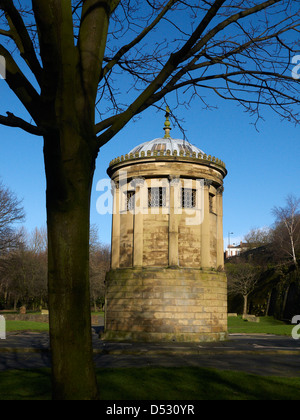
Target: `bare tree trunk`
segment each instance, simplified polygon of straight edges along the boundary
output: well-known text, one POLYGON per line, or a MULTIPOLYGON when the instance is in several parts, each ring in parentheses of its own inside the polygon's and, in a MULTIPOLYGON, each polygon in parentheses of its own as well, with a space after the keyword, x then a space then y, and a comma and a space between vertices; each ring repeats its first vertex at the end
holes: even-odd
POLYGON ((248 295, 243 295, 244 301, 243 315, 247 315, 248 311, 248 295))
POLYGON ((18 298, 14 298, 14 302, 13 309, 15 311, 17 311, 17 308, 18 298))
POLYGON ((97 312, 97 309, 96 298, 93 298, 94 308, 94 312, 97 312))
POLYGON ((291 246, 292 250, 292 254, 293 262, 297 270, 298 270, 298 264, 295 250, 295 246, 294 242, 293 235, 290 235, 291 246))
POLYGON ((87 146, 87 142, 77 136, 71 131, 64 135, 70 138, 45 138, 45 160, 47 180, 47 207, 49 246, 48 255, 49 259, 48 274, 50 322, 50 334, 52 358, 53 398, 57 400, 77 400, 98 399, 98 393, 93 358, 90 303, 89 276, 89 224, 91 187, 95 164, 87 146), (62 143, 68 150, 68 145, 73 144, 67 152, 60 150, 62 143))
POLYGON ((4 300, 5 306, 7 303, 8 297, 8 293, 6 288, 4 291, 4 300))

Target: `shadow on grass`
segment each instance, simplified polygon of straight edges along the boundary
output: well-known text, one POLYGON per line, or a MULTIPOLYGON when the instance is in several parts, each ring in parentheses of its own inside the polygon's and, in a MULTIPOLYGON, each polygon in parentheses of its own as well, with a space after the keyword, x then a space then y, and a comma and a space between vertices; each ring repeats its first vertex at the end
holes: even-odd
POLYGON ((153 368, 102 370, 100 377, 102 384, 102 398, 108 400, 113 398, 121 400, 125 399, 138 400, 260 400, 291 400, 300 399, 299 390, 300 378, 281 378, 257 376, 240 372, 219 371, 212 369, 207 369, 189 367, 185 368, 153 368))
POLYGON ((37 370, 9 370, 0 373, 0 400, 51 400, 51 376, 50 369, 39 369, 37 370))
MULTIPOLYGON (((265 377, 238 372, 219 371, 212 369, 205 369, 192 367, 182 368, 156 368, 134 368, 98 369, 97 374, 102 400, 163 400, 167 401, 186 400, 299 400, 300 378, 287 378, 265 377)), ((7 371, 0 373, 0 400, 51 400, 51 388, 50 369, 7 371)))

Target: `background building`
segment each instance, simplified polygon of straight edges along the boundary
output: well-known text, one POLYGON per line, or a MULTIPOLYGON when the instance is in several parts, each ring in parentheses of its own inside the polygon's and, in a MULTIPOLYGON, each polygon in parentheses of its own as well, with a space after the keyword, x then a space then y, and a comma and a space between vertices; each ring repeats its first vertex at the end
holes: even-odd
POLYGON ((239 242, 241 243, 239 245, 233 244, 232 245, 228 245, 225 251, 225 258, 229 258, 241 255, 242 253, 257 247, 255 244, 239 242))

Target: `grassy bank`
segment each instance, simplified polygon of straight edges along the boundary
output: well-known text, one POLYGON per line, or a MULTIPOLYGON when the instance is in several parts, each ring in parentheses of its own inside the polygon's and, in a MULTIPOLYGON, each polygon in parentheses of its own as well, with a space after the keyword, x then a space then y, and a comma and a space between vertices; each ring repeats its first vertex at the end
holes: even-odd
POLYGON ((291 336, 294 325, 288 325, 281 321, 277 320, 272 317, 261 317, 259 323, 251 322, 243 320, 241 316, 236 317, 228 317, 228 329, 230 334, 236 333, 253 334, 269 334, 278 335, 291 336))

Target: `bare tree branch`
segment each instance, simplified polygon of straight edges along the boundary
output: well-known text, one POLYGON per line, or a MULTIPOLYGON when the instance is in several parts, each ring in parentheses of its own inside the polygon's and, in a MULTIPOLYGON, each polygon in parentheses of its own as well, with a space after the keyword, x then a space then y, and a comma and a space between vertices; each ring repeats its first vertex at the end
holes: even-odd
POLYGON ((153 30, 166 14, 178 0, 169 0, 165 6, 155 19, 151 23, 151 24, 144 29, 133 41, 126 45, 122 47, 108 63, 105 67, 102 72, 102 77, 105 77, 108 72, 117 64, 119 63, 121 58, 130 50, 142 41, 149 33, 149 32, 153 30))
POLYGON ((38 124, 40 120, 41 105, 40 101, 40 97, 32 85, 16 63, 9 51, 2 45, 0 43, 0 54, 5 58, 6 64, 6 82, 22 103, 30 114, 36 123, 38 124))
MULTIPOLYGON (((106 46, 106 40, 109 24, 109 19, 119 2, 119 0, 110 1, 106 0, 100 2, 96 0, 86 0, 83 4, 78 43, 78 47, 80 55, 80 60, 82 72, 82 77, 84 88, 88 91, 97 92, 97 87, 99 82, 102 64, 106 46)), ((95 98, 93 93, 93 98, 95 103, 95 98)))
MULTIPOLYGON (((160 88, 182 61, 184 61, 190 50, 197 40, 205 30, 215 16, 226 0, 216 0, 212 6, 206 14, 197 28, 189 39, 180 50, 172 54, 164 67, 158 75, 148 87, 144 91, 130 106, 114 123, 105 133, 99 136, 99 143, 100 147, 107 143, 111 138, 114 135, 121 130, 134 115, 138 114, 143 106, 156 91, 160 88)), ((101 123, 95 127, 97 134, 103 130, 101 123)))
POLYGON ((0 115, 0 124, 7 126, 12 127, 20 128, 29 133, 38 136, 43 136, 44 132, 39 128, 31 124, 9 112, 7 112, 7 116, 4 116, 0 115))
MULTIPOLYGON (((42 77, 42 69, 36 55, 32 41, 28 33, 27 29, 21 16, 11 0, 0 0, 0 10, 4 11, 10 28, 10 32, 6 32, 6 35, 11 37, 15 42, 18 48, 23 59, 24 59, 35 76, 38 82, 41 83, 42 77)), ((5 31, 2 31, 2 35, 5 35, 5 31)))
MULTIPOLYGON (((291 25, 290 20, 286 18, 287 22, 286 27, 281 26, 285 23, 285 19, 276 25, 267 25, 259 36, 253 29, 253 35, 242 28, 241 21, 281 2, 281 0, 268 0, 252 7, 247 8, 229 16, 211 29, 205 35, 204 31, 224 3, 216 1, 209 5, 209 11, 193 33, 180 49, 169 56, 168 60, 161 66, 154 78, 150 81, 145 72, 138 72, 138 64, 135 70, 130 63, 134 61, 122 62, 120 56, 117 63, 126 72, 144 84, 141 95, 125 110, 97 124, 96 131, 99 135, 99 141, 100 147, 125 125, 129 119, 161 100, 169 93, 190 86, 212 89, 221 97, 238 101, 246 106, 247 102, 246 93, 256 94, 256 99, 248 98, 248 111, 253 112, 252 104, 273 106, 287 118, 292 118, 292 113, 286 108, 290 105, 299 103, 299 96, 295 87, 295 95, 288 93, 297 82, 292 78, 286 75, 287 65, 286 60, 282 73, 275 70, 274 63, 266 58, 269 53, 268 49, 272 41, 283 48, 285 44, 282 40, 279 44, 277 39, 289 31, 298 30, 300 24, 291 25), (243 43, 230 38, 214 41, 217 35, 233 24, 238 24, 242 33, 248 37, 247 41, 243 43), (234 95, 234 85, 244 85, 244 96, 238 97, 234 95), (224 87, 218 87, 203 84, 217 79, 223 79, 225 83, 224 87), (287 89, 286 93, 275 87, 286 82, 287 89), (235 68, 236 71, 219 71, 221 66, 235 68), (215 67, 219 69, 213 74, 205 75, 208 69, 215 67), (203 74, 199 76, 191 73, 202 70, 203 74), (238 56, 243 57, 244 54, 244 62, 238 62, 238 56), (223 89, 227 89, 228 96, 221 93, 223 89), (259 52, 264 55, 260 59, 259 52), (262 95, 265 91, 265 101, 262 95)), ((109 97, 113 99, 112 87, 109 87, 109 97)), ((298 121, 296 113, 293 121, 298 121)), ((106 85, 108 85, 110 80, 106 79, 106 85)), ((290 53, 295 50, 290 47, 290 53)))

